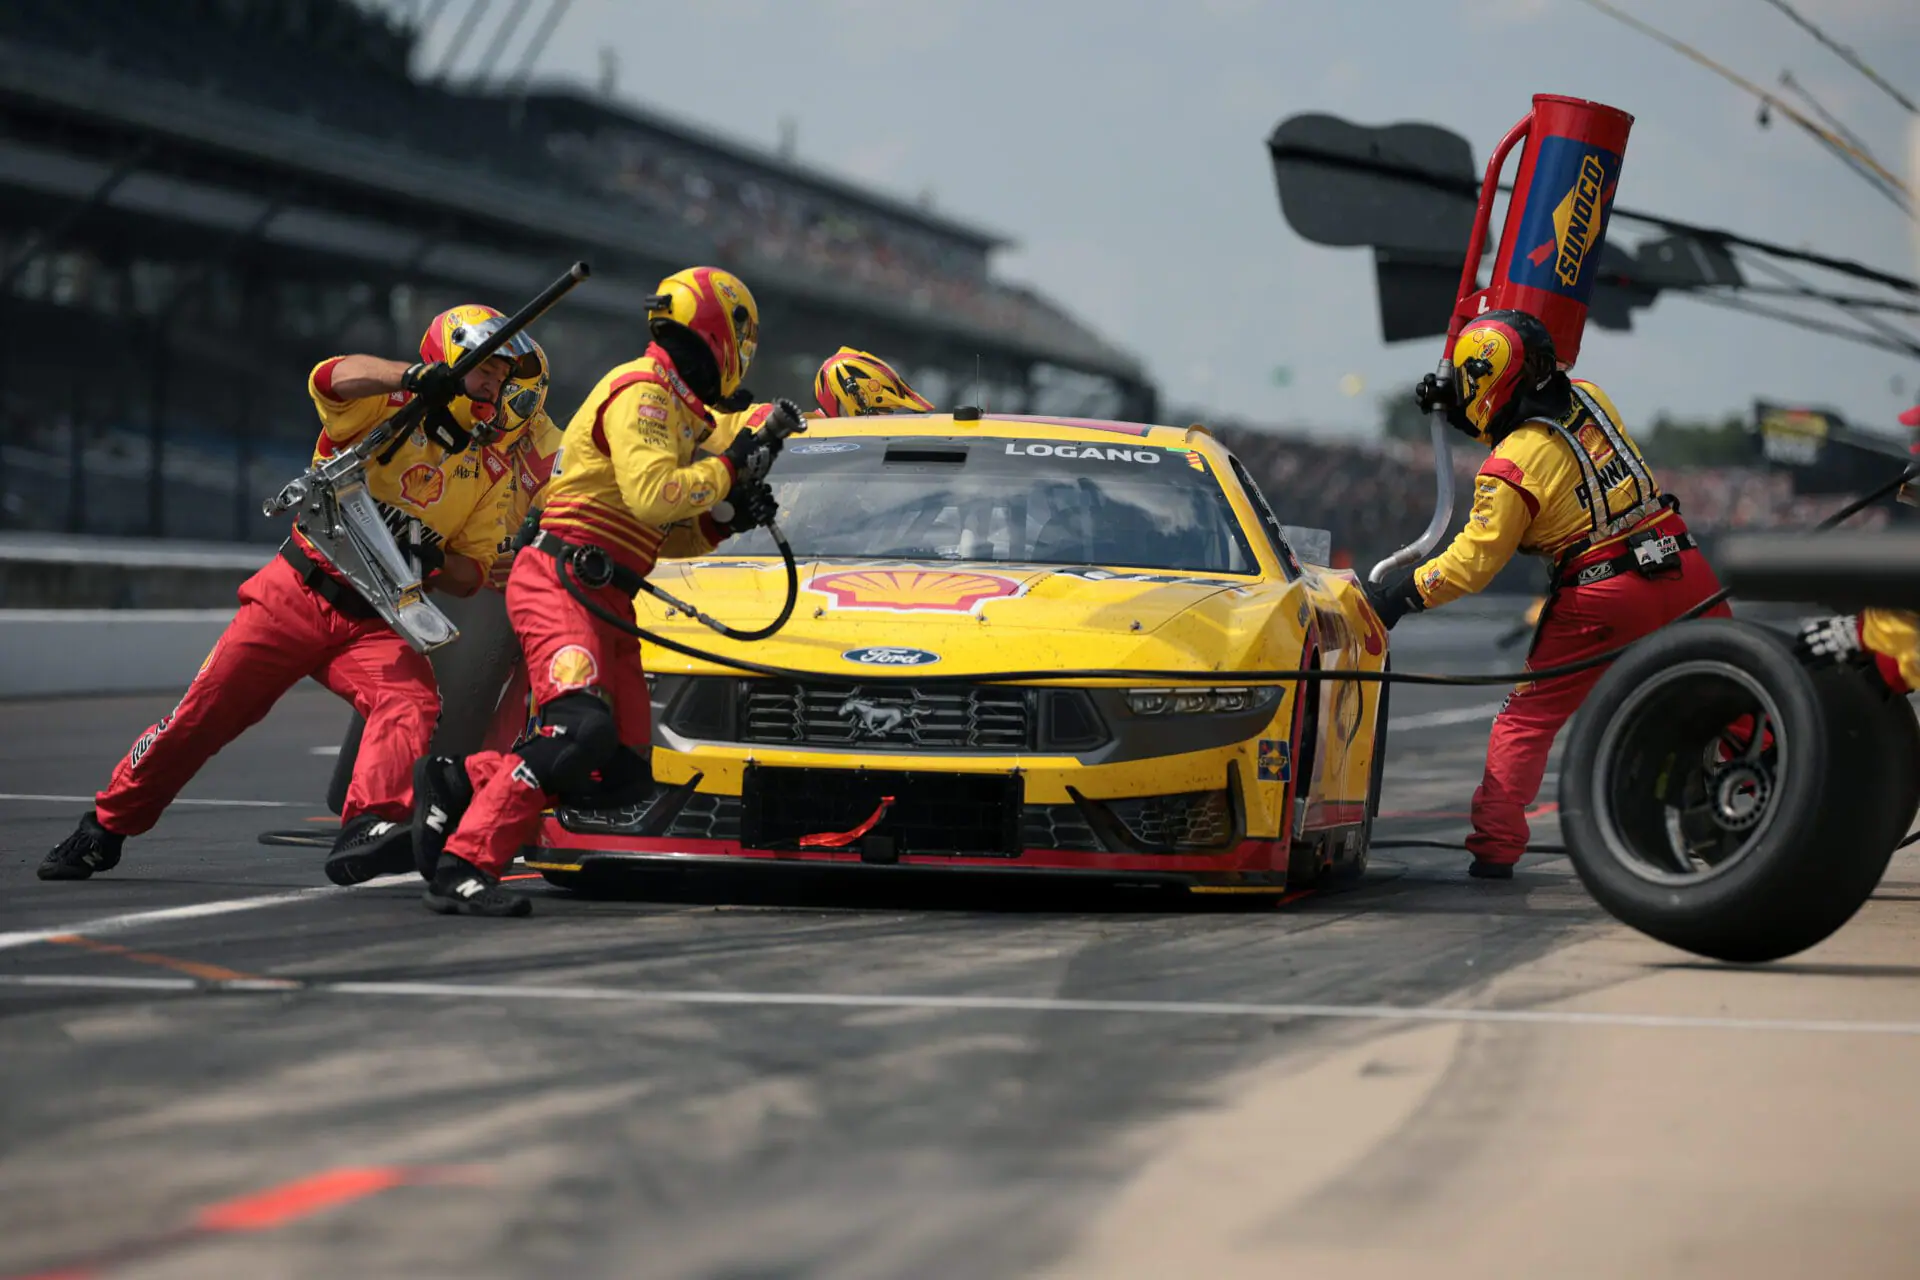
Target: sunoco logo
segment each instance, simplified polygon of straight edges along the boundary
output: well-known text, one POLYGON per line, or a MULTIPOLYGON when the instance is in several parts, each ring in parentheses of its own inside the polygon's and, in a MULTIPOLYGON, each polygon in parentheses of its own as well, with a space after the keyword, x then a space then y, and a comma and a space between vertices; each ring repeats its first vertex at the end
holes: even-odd
POLYGON ((1596 156, 1588 154, 1582 160, 1578 179, 1554 211, 1555 243, 1559 249, 1554 273, 1564 287, 1573 288, 1579 280, 1584 259, 1594 239, 1605 178, 1604 167, 1596 156))
POLYGON ((1544 289, 1584 301, 1593 283, 1587 267, 1601 243, 1608 207, 1619 170, 1618 155, 1568 137, 1549 137, 1542 143, 1522 224, 1515 241, 1519 247, 1510 266, 1512 282, 1528 287, 1544 289))

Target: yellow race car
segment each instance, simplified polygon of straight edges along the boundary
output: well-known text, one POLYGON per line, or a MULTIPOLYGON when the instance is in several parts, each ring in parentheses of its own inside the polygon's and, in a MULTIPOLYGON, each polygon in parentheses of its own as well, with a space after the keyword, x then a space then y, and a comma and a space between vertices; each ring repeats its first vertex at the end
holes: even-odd
MULTIPOLYGON (((801 574, 798 604, 784 630, 761 644, 729 642, 646 594, 637 599, 639 625, 677 642, 793 672, 791 679, 754 676, 643 644, 652 697, 652 794, 627 808, 553 812, 527 864, 565 887, 622 867, 698 862, 839 864, 1085 874, 1181 884, 1200 892, 1287 892, 1364 870, 1384 751, 1384 684, 1347 681, 1252 685, 1235 674, 1257 670, 1385 668, 1388 638, 1352 574, 1304 564, 1298 552, 1313 534, 1284 527, 1240 463, 1206 430, 1075 419, 940 414, 823 421, 788 442, 771 478, 801 574), (1102 669, 1197 671, 1207 682, 1179 686, 1088 675, 1102 669), (1060 674, 1011 682, 946 678, 1009 671, 1060 674)), ((708 614, 745 627, 773 617, 786 592, 785 566, 763 530, 703 558, 661 563, 652 581, 708 614)))

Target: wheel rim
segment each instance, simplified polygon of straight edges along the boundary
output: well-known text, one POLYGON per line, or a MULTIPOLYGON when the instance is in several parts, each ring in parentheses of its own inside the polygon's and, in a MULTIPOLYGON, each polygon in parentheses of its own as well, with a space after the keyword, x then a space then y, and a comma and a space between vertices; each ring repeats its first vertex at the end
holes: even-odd
POLYGON ((1670 886, 1693 885, 1724 875, 1741 862, 1770 830, 1779 810, 1780 785, 1792 748, 1776 702, 1753 675, 1727 662, 1704 660, 1677 664, 1649 675, 1611 718, 1600 739, 1593 778, 1595 821, 1608 853, 1624 868, 1643 880, 1670 886))

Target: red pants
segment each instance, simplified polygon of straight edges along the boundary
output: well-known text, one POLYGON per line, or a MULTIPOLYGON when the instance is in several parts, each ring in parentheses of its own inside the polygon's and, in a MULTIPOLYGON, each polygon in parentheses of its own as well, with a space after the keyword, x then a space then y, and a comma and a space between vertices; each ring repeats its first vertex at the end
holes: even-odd
MULTIPOLYGON (((1558 731, 1574 713, 1607 668, 1603 667, 1515 687, 1493 723, 1483 781, 1475 792, 1470 810, 1474 829, 1465 846, 1478 860, 1511 865, 1522 856, 1530 834, 1525 814, 1538 795, 1548 756, 1558 731)), ((1704 557, 1696 549, 1682 552, 1680 573, 1652 579, 1631 571, 1591 586, 1559 590, 1548 606, 1526 663, 1529 670, 1560 665, 1635 641, 1671 621, 1719 589, 1719 582, 1704 557)), ((1724 602, 1704 616, 1731 616, 1724 602)))
POLYGON ((306 587, 293 567, 277 557, 240 586, 240 608, 174 710, 140 736, 95 802, 96 817, 109 830, 124 835, 144 834, 208 759, 266 715, 283 693, 309 675, 349 702, 367 721, 343 813, 344 820, 369 812, 390 820, 407 821, 412 807, 412 764, 427 748, 441 705, 428 659, 411 648, 381 620, 348 618, 306 587))
MULTIPOLYGON (((542 708, 560 696, 584 691, 596 694, 612 708, 621 743, 645 751, 651 739, 651 707, 637 640, 594 618, 560 583, 553 558, 537 550, 517 556, 506 590, 507 612, 522 649, 534 704, 542 708)), ((485 751, 466 758, 466 770, 475 790, 474 799, 444 849, 496 877, 538 833, 543 813, 554 800, 516 752, 485 751)), ((631 598, 609 586, 594 593, 594 600, 606 611, 631 622, 634 616, 631 598)))

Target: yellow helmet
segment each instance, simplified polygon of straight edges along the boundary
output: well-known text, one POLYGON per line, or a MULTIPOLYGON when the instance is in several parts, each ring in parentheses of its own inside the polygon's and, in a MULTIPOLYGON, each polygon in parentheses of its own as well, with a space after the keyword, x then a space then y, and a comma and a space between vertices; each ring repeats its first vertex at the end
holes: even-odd
POLYGON ((1481 314, 1463 328, 1451 351, 1460 411, 1478 439, 1486 441, 1506 425, 1514 406, 1530 391, 1536 390, 1558 369, 1551 335, 1540 320, 1523 311, 1504 309, 1481 314))
MULTIPOLYGON (((493 334, 508 319, 500 311, 482 304, 461 304, 440 313, 430 322, 420 342, 419 352, 422 362, 454 364, 493 334)), ((532 362, 536 348, 530 335, 523 330, 498 347, 494 354, 513 365, 509 378, 532 374, 535 367, 532 362)), ((482 429, 495 419, 497 405, 485 402, 475 402, 462 394, 449 408, 464 427, 482 429)))
POLYGON ((648 300, 649 326, 657 338, 661 325, 676 325, 697 337, 714 358, 718 371, 719 400, 732 395, 740 386, 757 348, 758 318, 757 304, 744 283, 731 273, 712 267, 694 267, 673 274, 660 283, 657 294, 648 300))
POLYGON ((933 410, 932 404, 911 389, 897 371, 884 361, 869 353, 843 346, 820 367, 815 382, 815 395, 821 410, 829 417, 852 417, 883 414, 929 412, 933 410))
POLYGON ((502 387, 500 395, 500 412, 497 420, 498 430, 490 433, 481 443, 491 443, 521 430, 542 414, 550 383, 550 368, 543 349, 529 338, 531 353, 516 363, 515 373, 502 387), (522 372, 530 364, 532 372, 522 372))

